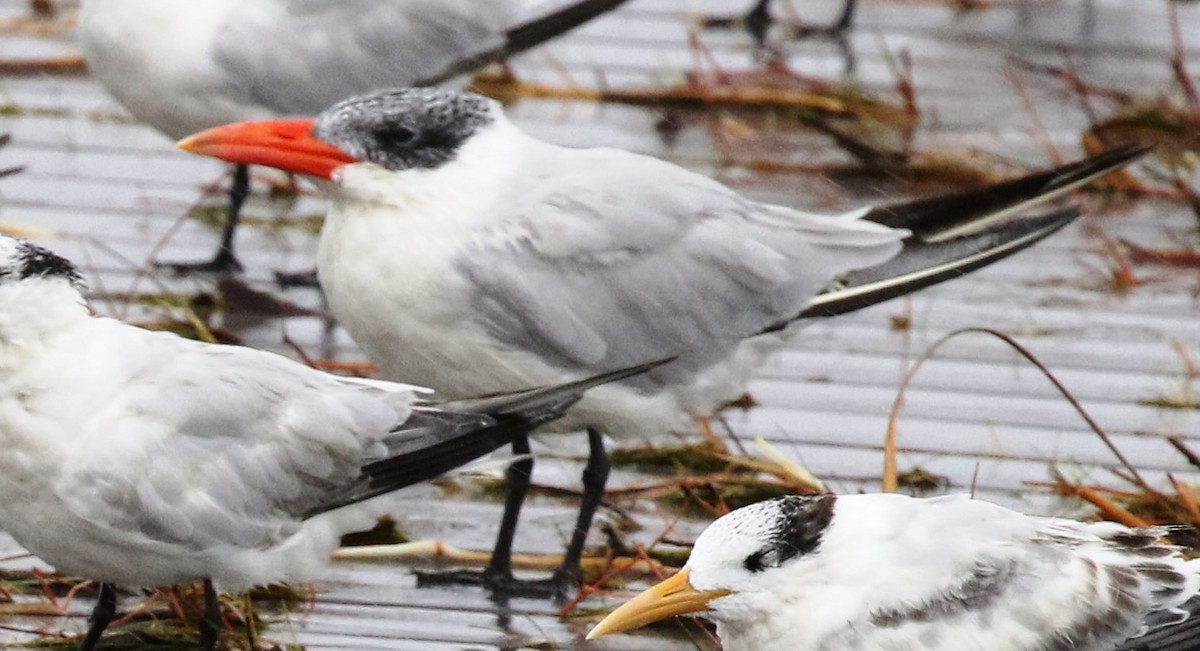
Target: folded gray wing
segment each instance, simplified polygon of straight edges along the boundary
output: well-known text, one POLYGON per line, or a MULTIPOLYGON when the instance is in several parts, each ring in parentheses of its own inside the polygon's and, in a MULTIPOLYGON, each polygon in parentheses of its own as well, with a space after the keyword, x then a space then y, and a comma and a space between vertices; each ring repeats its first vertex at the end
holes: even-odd
POLYGON ((824 217, 751 202, 709 179, 655 159, 615 150, 550 150, 539 153, 505 204, 508 214, 496 231, 462 254, 457 262, 471 284, 473 299, 493 335, 509 345, 534 352, 552 364, 578 371, 616 368, 673 355, 686 355, 679 362, 654 371, 651 376, 662 378, 690 372, 728 354, 738 341, 785 317, 794 315, 838 274, 880 262, 895 254, 904 233, 846 217, 824 217))
POLYGON ((519 3, 507 0, 289 0, 269 3, 246 3, 229 15, 214 44, 214 58, 226 72, 231 83, 249 97, 280 114, 313 115, 339 100, 374 89, 408 85, 437 77, 460 60, 502 48, 506 30, 521 19, 519 3))
POLYGON ((123 537, 141 535, 142 539, 202 549, 223 545, 259 547, 278 542, 298 529, 302 515, 324 502, 327 495, 355 481, 365 462, 387 455, 386 435, 409 416, 410 392, 390 394, 378 388, 346 383, 278 356, 243 348, 201 345, 170 336, 127 328, 127 335, 138 339, 111 348, 122 351, 138 351, 134 359, 80 360, 81 367, 120 368, 120 378, 94 406, 87 422, 88 431, 63 461, 62 480, 54 489, 78 516, 123 537))

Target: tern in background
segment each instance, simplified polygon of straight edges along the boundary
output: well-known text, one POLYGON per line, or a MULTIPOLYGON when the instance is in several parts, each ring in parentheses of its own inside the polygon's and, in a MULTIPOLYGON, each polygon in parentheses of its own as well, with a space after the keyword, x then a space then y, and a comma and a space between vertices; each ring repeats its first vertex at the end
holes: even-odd
MULTIPOLYGON (((307 0, 205 0, 193 2, 165 2, 161 0, 83 0, 77 33, 92 73, 131 114, 173 139, 228 122, 292 115, 311 115, 348 96, 388 87, 434 85, 532 48, 622 4, 626 0, 341 0, 326 2, 307 0)), ((248 168, 239 164, 235 169, 228 216, 216 257, 209 263, 169 265, 179 270, 237 271, 241 268, 234 255, 234 235, 241 206, 249 191, 248 168)))
POLYGON ((621 606, 592 630, 588 639, 640 626, 675 615, 704 612, 715 621, 725 651, 856 651, 862 649, 921 649, 927 651, 1115 651, 1193 650, 1200 647, 1200 618, 1193 618, 1200 581, 1200 560, 1184 561, 1177 548, 1160 541, 1167 528, 1132 529, 1116 523, 1083 523, 1064 519, 1029 516, 964 496, 919 499, 893 494, 784 496, 741 508, 718 519, 699 536, 682 571, 621 606))
MULTIPOLYGON (((229 125, 192 136, 179 145, 185 149, 239 163, 268 165, 322 179, 332 199, 319 244, 318 275, 335 317, 387 376, 413 379, 456 397, 546 383, 675 355, 679 360, 636 379, 591 391, 561 422, 562 428, 588 428, 590 447, 582 509, 557 585, 565 585, 576 565, 608 472, 601 434, 645 440, 695 430, 695 421, 742 394, 752 372, 808 318, 837 315, 956 277, 1027 247, 1073 220, 1079 211, 1068 207, 1022 221, 1009 219, 1136 159, 1144 149, 1128 147, 1048 171, 953 195, 826 216, 752 201, 706 177, 656 159, 616 149, 567 149, 526 136, 505 118, 498 103, 478 95, 429 88, 384 91, 340 102, 314 120, 296 119, 229 125)), ((487 582, 501 586, 513 578, 505 562, 521 498, 511 498, 487 582)), ((512 495, 520 494, 529 480, 522 469, 513 473, 512 495)))
POLYGON ((37 245, 0 236, 0 516, 0 526, 27 549, 62 572, 102 582, 100 596, 82 649, 92 649, 116 611, 115 584, 148 587, 205 580, 206 614, 201 631, 202 647, 212 649, 220 625, 214 582, 224 589, 311 578, 328 561, 342 534, 369 529, 384 507, 366 500, 436 476, 484 455, 562 414, 588 387, 626 377, 637 369, 545 389, 439 404, 423 401, 413 386, 329 375, 267 351, 198 342, 91 315, 82 297, 80 276, 70 262, 37 245))

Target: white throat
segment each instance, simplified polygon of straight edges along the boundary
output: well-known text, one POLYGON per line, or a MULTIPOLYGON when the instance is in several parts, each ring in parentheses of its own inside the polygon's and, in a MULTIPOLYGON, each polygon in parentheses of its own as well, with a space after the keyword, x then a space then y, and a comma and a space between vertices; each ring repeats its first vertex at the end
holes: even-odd
MULTIPOLYGON (((434 168, 416 168, 392 172, 370 162, 348 165, 335 170, 333 178, 331 218, 351 218, 364 211, 383 209, 405 221, 412 221, 417 218, 470 219, 473 214, 465 212, 496 195, 510 174, 518 168, 522 150, 530 140, 501 115, 496 115, 494 121, 462 144, 454 158, 434 168)), ((487 215, 476 217, 480 222, 487 221, 487 215)))
POLYGON ((67 329, 87 320, 90 316, 84 300, 77 289, 66 279, 38 279, 0 285, 0 303, 4 308, 0 313, 0 367, 9 365, 14 357, 39 346, 45 341, 67 329))

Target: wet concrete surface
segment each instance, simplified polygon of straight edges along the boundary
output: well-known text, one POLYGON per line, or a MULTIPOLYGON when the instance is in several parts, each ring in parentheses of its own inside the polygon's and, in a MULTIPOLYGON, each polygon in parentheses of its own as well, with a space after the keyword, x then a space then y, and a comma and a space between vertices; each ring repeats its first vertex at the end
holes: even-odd
MULTIPOLYGON (((759 374, 748 390, 760 406, 727 414, 728 427, 744 443, 763 436, 840 491, 877 490, 887 417, 904 371, 939 337, 960 327, 989 326, 1018 337, 1060 378, 1148 479, 1195 478, 1195 471, 1165 438, 1200 439, 1196 362, 1200 360, 1200 277, 1195 270, 1146 266, 1134 270, 1146 282, 1126 293, 1112 289, 1107 242, 1123 238, 1148 247, 1198 249, 1197 219, 1183 202, 1143 199, 1094 203, 1092 215, 1013 260, 913 296, 812 326, 759 374)), ((855 55, 853 81, 895 102, 897 53, 909 55, 920 116, 915 148, 995 167, 1050 165, 1046 141, 1072 159, 1088 114, 1063 82, 1018 69, 1015 59, 1071 67, 1093 84, 1154 96, 1174 94, 1167 3, 1114 0, 1015 1, 964 13, 935 2, 867 1, 849 42, 855 55)), ((0 76, 0 129, 14 139, 0 154, 0 168, 23 164, 25 171, 0 181, 0 226, 20 227, 86 269, 97 311, 136 321, 180 320, 180 312, 145 296, 244 296, 210 278, 176 278, 147 266, 154 259, 201 259, 211 254, 217 230, 195 216, 223 202, 224 166, 177 151, 167 139, 132 120, 87 76, 0 76)), ((919 469, 942 481, 939 491, 975 489, 982 496, 1034 512, 1075 512, 1078 508, 1026 483, 1049 480, 1052 468, 1070 478, 1117 485, 1112 454, 1036 371, 997 341, 971 335, 949 345, 923 369, 908 393, 900 424, 901 470, 919 469)), ((619 147, 656 155, 719 179, 758 199, 817 210, 836 210, 938 190, 948 184, 898 175, 814 172, 855 162, 824 135, 797 126, 781 112, 720 107, 668 109, 561 99, 521 99, 508 112, 522 129, 562 145, 619 147)), ((590 618, 559 619, 552 604, 520 599, 501 609, 475 590, 416 590, 408 565, 337 562, 317 584, 313 603, 273 618, 267 638, 310 648, 469 649, 713 649, 700 627, 686 623, 595 643, 582 643, 590 618)), ((347 336, 323 317, 320 295, 310 289, 276 289, 272 273, 312 267, 321 202, 315 195, 271 199, 259 182, 237 245, 247 269, 239 281, 311 313, 283 318, 252 297, 213 315, 212 324, 247 344, 293 355, 292 341, 312 357, 347 362, 364 361, 347 336)), ((625 8, 514 62, 520 79, 561 88, 654 88, 681 82, 699 58, 688 46, 688 29, 697 14, 731 12, 738 2, 632 0, 625 8)), ((416 538, 444 538, 463 548, 487 549, 501 508, 491 496, 423 489, 397 499, 395 510, 406 532, 416 538)), ((521 551, 556 553, 574 516, 571 500, 538 496, 529 507, 516 543, 521 551)), ((0 59, 43 58, 77 53, 69 32, 8 22, 0 33, 0 59)), ((776 43, 797 74, 839 80, 848 63, 835 43, 815 41, 776 43)), ((722 73, 755 69, 761 56, 742 32, 704 31, 698 35, 722 73)), ((649 544, 677 518, 663 505, 625 498, 616 502, 642 525, 628 540, 649 544)), ((0 617, 0 625, 20 629, 81 631, 90 601, 79 599, 65 618, 0 617)), ((1177 4, 1193 80, 1200 69, 1200 6, 1177 4)), ((576 488, 579 460, 567 457, 540 460, 535 482, 576 488)), ((836 15, 836 2, 796 3, 815 21, 836 15)), ((27 16, 25 1, 0 0, 0 21, 27 16)), ((687 540, 703 526, 704 518, 686 517, 671 537, 687 540)), ((629 469, 617 469, 614 486, 655 480, 629 469)), ((584 613, 612 606, 617 600, 593 598, 580 607, 584 613)), ((0 627, 0 641, 33 638, 0 627)))

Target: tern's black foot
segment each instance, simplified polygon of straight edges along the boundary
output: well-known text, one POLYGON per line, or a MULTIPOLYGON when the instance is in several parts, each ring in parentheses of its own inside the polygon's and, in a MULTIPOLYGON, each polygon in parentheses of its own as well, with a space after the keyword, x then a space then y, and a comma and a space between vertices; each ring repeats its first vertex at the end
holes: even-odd
POLYGON ((320 287, 318 279, 317 272, 315 269, 303 272, 283 272, 275 271, 274 275, 277 286, 283 289, 299 287, 316 288, 320 287))
POLYGON ((509 574, 465 570, 446 572, 417 572, 418 587, 427 587, 453 585, 471 585, 483 587, 498 598, 515 598, 548 599, 561 602, 566 601, 579 590, 579 573, 566 571, 561 568, 550 577, 545 579, 519 579, 509 574))
POLYGON ((243 272, 243 267, 233 254, 225 249, 221 249, 211 261, 195 263, 155 262, 155 267, 168 269, 177 275, 186 275, 198 273, 219 274, 233 274, 243 272))

